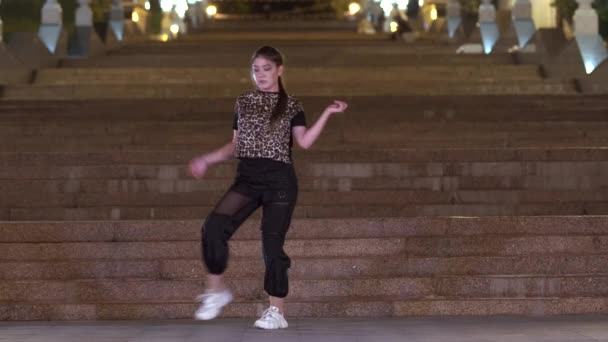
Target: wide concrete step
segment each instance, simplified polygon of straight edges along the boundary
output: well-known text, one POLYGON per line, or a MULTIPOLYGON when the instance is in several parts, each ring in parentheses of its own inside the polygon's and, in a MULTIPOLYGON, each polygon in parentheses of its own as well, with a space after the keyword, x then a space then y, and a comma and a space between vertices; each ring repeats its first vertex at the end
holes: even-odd
MULTIPOLYGON (((395 300, 389 297, 374 297, 370 298, 355 298, 347 302, 342 298, 335 298, 326 302, 318 301, 309 302, 299 301, 289 301, 289 316, 296 317, 390 317, 440 315, 544 315, 581 314, 605 314, 608 301, 603 298, 591 297, 539 298, 502 298, 496 299, 478 298, 456 299, 421 299, 395 300)), ((198 305, 197 303, 158 303, 59 304, 0 304, 0 320, 82 320, 191 319, 198 305)), ((267 306, 266 300, 251 302, 235 302, 225 308, 222 317, 240 317, 245 318, 258 317, 267 306)))
MULTIPOLYGON (((297 175, 303 179, 310 178, 320 179, 327 178, 372 178, 376 177, 401 179, 421 177, 535 177, 593 177, 605 175, 608 165, 608 161, 602 160, 580 160, 543 160, 541 155, 540 160, 493 160, 488 157, 488 161, 461 161, 393 162, 322 161, 304 160, 300 164, 296 164, 297 175)), ((13 163, 0 167, 0 178, 7 180, 84 180, 91 179, 107 181, 114 180, 139 180, 192 181, 192 177, 187 169, 187 162, 196 155, 183 155, 184 161, 173 164, 158 163, 140 164, 132 160, 130 164, 119 163, 71 165, 49 165, 47 169, 33 168, 26 159, 26 165, 16 167, 13 163)), ((234 179, 237 163, 233 161, 213 166, 200 182, 217 179, 230 180, 234 179)))
MULTIPOLYGON (((200 258, 200 243, 196 241, 181 241, 177 242, 84 242, 58 243, 2 243, 3 252, 0 256, 0 260, 8 261, 33 260, 92 260, 103 259, 116 260, 131 259, 146 260, 164 258, 168 259, 185 258, 200 258)), ((337 239, 291 240, 286 246, 289 255, 296 257, 325 257, 368 256, 389 255, 402 253, 405 247, 404 240, 397 238, 387 238, 383 239, 337 239)), ((259 257, 261 253, 261 247, 258 241, 248 240, 236 240, 231 243, 231 256, 238 257, 259 257)))
MULTIPOLYGON (((383 129, 377 122, 370 122, 366 130, 360 126, 367 124, 366 120, 361 120, 358 126, 348 120, 357 120, 353 118, 340 117, 330 123, 321 137, 323 141, 340 141, 344 142, 365 140, 373 142, 396 141, 405 141, 413 139, 442 140, 465 137, 472 140, 509 139, 524 139, 575 138, 594 137, 599 134, 604 134, 608 127, 608 121, 585 121, 580 123, 568 120, 543 123, 531 121, 520 123, 487 122, 483 123, 465 122, 429 122, 423 123, 394 120, 387 122, 390 126, 383 129)), ((51 125, 27 125, 19 126, 9 123, 2 129, 8 133, 1 138, 5 141, 19 139, 25 143, 35 143, 37 137, 42 142, 52 140, 69 142, 73 140, 86 138, 89 143, 108 142, 114 139, 118 143, 153 144, 154 138, 163 142, 173 144, 201 142, 223 142, 232 135, 232 121, 225 120, 221 122, 196 122, 189 128, 186 124, 169 126, 162 129, 160 121, 154 125, 147 125, 143 122, 138 131, 134 123, 122 125, 118 123, 104 127, 93 129, 90 135, 83 134, 95 123, 66 125, 61 128, 57 128, 51 125), (76 133, 70 134, 69 129, 76 133)), ((311 115, 310 125, 315 122, 316 117, 311 115)))
MULTIPOLYGON (((314 54, 310 53, 311 46, 309 42, 291 39, 289 34, 271 36, 266 43, 280 49, 287 57, 300 55, 314 57, 319 53, 330 52, 373 55, 378 54, 408 53, 413 55, 418 54, 445 54, 451 57, 457 57, 474 56, 454 54, 454 46, 434 44, 427 42, 422 42, 415 44, 405 44, 401 42, 388 40, 388 36, 378 35, 374 36, 348 35, 355 39, 348 39, 347 35, 341 34, 344 39, 334 40, 320 39, 314 43, 314 54)), ((205 55, 216 51, 220 53, 232 53, 234 57, 244 54, 248 57, 260 46, 260 42, 247 39, 236 42, 239 38, 232 34, 215 34, 207 32, 201 35, 189 35, 181 39, 168 42, 149 41, 132 43, 111 51, 111 55, 155 54, 170 55, 176 55, 190 53, 205 55), (228 37, 233 39, 223 40, 228 37)), ((475 55, 487 59, 508 56, 508 53, 494 53, 490 55, 475 55)))
MULTIPOLYGON (((452 66, 432 66, 390 67, 354 69, 335 67, 290 68, 287 80, 290 86, 312 82, 325 78, 328 83, 353 82, 385 82, 389 84, 395 81, 400 81, 404 80, 413 81, 420 79, 441 81, 458 80, 489 80, 493 79, 508 80, 523 80, 536 81, 540 79, 537 68, 533 66, 506 66, 462 66, 456 68, 452 66)), ((134 68, 124 69, 79 69, 75 68, 65 69, 46 69, 38 72, 35 85, 94 85, 103 86, 123 84, 181 84, 200 85, 229 86, 233 83, 251 84, 250 68, 216 68, 158 68, 152 72, 148 69, 138 69, 134 68)))
MULTIPOLYGON (((359 126, 369 123, 362 120, 358 126, 342 117, 326 128, 324 137, 328 136, 326 140, 338 140, 343 141, 364 139, 377 141, 390 140, 406 140, 410 137, 440 140, 465 136, 471 139, 510 138, 530 138, 534 135, 539 135, 539 138, 580 137, 603 133, 608 129, 608 121, 586 121, 581 123, 570 121, 559 121, 544 123, 530 121, 522 123, 512 123, 490 122, 483 123, 465 122, 433 122, 421 123, 404 121, 391 121, 391 127, 382 128, 378 123, 370 122, 366 130, 359 126), (384 133, 385 137, 380 136, 384 133)), ((50 125, 15 125, 9 123, 0 130, 4 141, 20 139, 26 142, 35 142, 34 138, 39 138, 42 142, 46 139, 63 139, 67 141, 78 138, 93 142, 116 139, 122 143, 129 142, 144 144, 151 141, 153 137, 169 143, 204 142, 223 141, 231 132, 231 122, 225 120, 221 122, 194 122, 191 127, 175 124, 162 128, 162 122, 151 124, 142 123, 142 127, 136 128, 136 122, 122 125, 118 123, 100 127, 93 123, 65 125, 60 128, 50 125), (90 135, 84 134, 91 127, 90 135)))
MULTIPOLYGON (((586 256, 606 254, 608 250, 608 225, 605 217, 557 217, 422 218, 315 220, 296 220, 286 243, 286 253, 295 258, 311 258, 320 257, 337 258, 390 257, 400 255, 404 257, 459 257, 570 256, 586 256)), ((144 222, 13 223, 4 222, 1 226, 3 233, 0 258, 3 262, 79 260, 97 260, 116 261, 121 260, 200 259, 200 221, 154 221, 144 222)), ((240 230, 231 242, 231 255, 236 258, 259 258, 261 251, 259 239, 258 222, 251 220, 240 230)))
MULTIPOLYGON (((534 140, 572 138, 585 138, 606 137, 608 130, 608 121, 585 121, 581 122, 569 121, 540 122, 536 121, 518 122, 442 122, 438 120, 434 122, 410 122, 405 119, 384 121, 384 127, 376 121, 360 120, 350 117, 340 117, 325 129, 320 141, 325 143, 332 142, 344 143, 353 142, 390 142, 394 141, 467 139, 472 141, 479 140, 516 140, 521 139, 534 140)), ((202 143, 221 143, 231 136, 231 122, 227 120, 219 121, 164 124, 161 120, 154 123, 139 122, 106 124, 88 123, 71 123, 61 127, 52 124, 20 125, 9 123, 0 128, 0 142, 32 144, 50 142, 70 142, 85 139, 89 143, 143 144, 158 142, 169 144, 202 143)), ((311 125, 315 118, 310 118, 311 125)))
MULTIPOLYGON (((383 81, 371 81, 354 85, 346 80, 342 83, 311 82, 290 84, 290 91, 301 96, 326 96, 330 97, 353 96, 369 96, 376 95, 380 96, 423 95, 512 95, 516 94, 535 95, 571 95, 577 93, 573 84, 569 82, 560 80, 543 80, 531 81, 511 80, 499 81, 491 80, 483 81, 467 80, 437 82, 418 80, 414 81, 400 80, 388 84, 383 81)), ((218 87, 214 85, 188 84, 171 84, 157 85, 132 83, 127 85, 119 84, 101 88, 96 85, 67 85, 61 86, 29 85, 19 85, 9 86, 4 89, 3 98, 13 100, 39 100, 110 99, 187 98, 214 98, 223 97, 234 98, 246 91, 250 90, 251 85, 246 83, 222 87, 218 87)))
MULTIPOLYGON (((284 39, 290 35, 275 35, 276 39, 269 39, 267 44, 273 44, 285 54, 294 55, 302 55, 314 58, 318 52, 339 52, 355 54, 390 54, 399 53, 420 54, 447 53, 456 57, 474 56, 472 55, 454 55, 452 46, 424 43, 410 45, 385 39, 380 35, 373 37, 364 37, 350 34, 357 39, 321 40, 314 43, 314 54, 310 54, 312 44, 303 41, 284 39)), ((249 57, 254 51, 260 47, 260 42, 245 40, 238 42, 228 40, 224 41, 217 38, 224 38, 232 35, 222 34, 215 35, 211 33, 206 33, 202 35, 189 35, 181 39, 168 42, 148 41, 131 43, 111 51, 110 55, 156 54, 169 55, 177 55, 185 53, 192 53, 204 55, 214 52, 225 53, 229 52, 237 56, 244 53, 249 57)), ((488 59, 493 57, 509 55, 506 53, 498 53, 489 55, 476 55, 488 59)))
MULTIPOLYGON (((374 177, 356 177, 350 176, 303 178, 298 178, 299 190, 306 192, 313 191, 339 191, 343 192, 358 191, 422 190, 439 191, 478 190, 535 190, 558 191, 578 190, 589 191, 599 188, 603 189, 608 187, 608 179, 602 175, 571 175, 565 181, 563 176, 436 176, 406 177, 400 178, 387 175, 374 177)), ((44 190, 49 193, 69 194, 70 193, 175 193, 217 191, 224 191, 232 185, 233 179, 206 179, 205 181, 191 180, 137 180, 125 178, 126 179, 103 179, 93 180, 89 179, 71 180, 0 180, 0 191, 6 194, 35 193, 44 190)))
MULTIPOLYGON (((417 140, 423 148, 429 142, 446 143, 452 141, 456 146, 438 146, 435 150, 446 149, 513 149, 521 145, 547 142, 552 140, 582 141, 586 139, 590 142, 605 140, 607 128, 602 121, 594 127, 573 124, 568 127, 556 127, 552 132, 549 124, 547 128, 537 127, 524 128, 520 130, 505 128, 490 129, 475 135, 475 130, 484 128, 473 125, 460 131, 454 131, 450 125, 437 124, 435 128, 430 128, 426 131, 420 127, 412 127, 406 130, 388 129, 383 136, 381 130, 371 127, 366 133, 357 128, 329 128, 318 139, 309 153, 314 153, 319 150, 366 151, 382 148, 391 150, 403 149, 403 145, 414 145, 417 140), (493 142, 493 146, 483 147, 482 142, 493 142), (478 147, 468 147, 476 144, 482 145, 478 147), (396 145, 391 147, 391 142, 396 145)), ((6 145, 3 150, 8 151, 12 149, 18 150, 51 144, 57 145, 57 153, 64 147, 77 146, 78 140, 96 148, 107 146, 109 152, 131 151, 136 152, 143 149, 161 152, 169 150, 178 151, 179 149, 191 151, 213 148, 225 145, 232 137, 231 123, 226 122, 217 129, 204 128, 200 131, 211 131, 207 134, 184 132, 140 132, 111 134, 101 133, 88 136, 77 134, 70 136, 63 136, 52 128, 40 135, 22 135, 17 132, 10 133, 0 138, 2 144, 6 145)), ((52 151, 54 146, 48 146, 45 150, 52 151)), ((298 151, 300 146, 294 145, 293 150, 298 151)), ((586 148, 592 145, 583 145, 578 148, 586 148)))
MULTIPOLYGON (((386 167, 390 165, 404 167, 417 164, 423 165, 444 164, 459 162, 480 168, 487 163, 514 162, 525 163, 542 163, 543 167, 550 167, 560 161, 559 168, 563 170, 574 166, 591 168, 584 172, 590 172, 593 167, 601 166, 590 162, 603 162, 608 160, 608 149, 602 147, 594 148, 577 147, 573 148, 504 148, 494 149, 490 148, 470 149, 401 149, 393 148, 371 149, 334 148, 314 148, 305 152, 294 150, 294 162, 300 172, 306 172, 303 165, 333 165, 338 168, 348 165, 352 168, 358 165, 369 167, 386 167)), ((50 168, 73 166, 83 167, 132 165, 134 167, 148 166, 153 167, 176 167, 185 166, 193 157, 202 153, 200 147, 192 150, 174 151, 128 151, 84 152, 5 152, 0 154, 0 166, 18 168, 20 167, 44 165, 50 168)), ((209 174, 212 178, 218 176, 213 170, 220 169, 220 173, 225 175, 235 171, 235 165, 230 162, 214 166, 209 174)), ((20 168, 18 174, 27 172, 25 168, 20 168)), ((7 178, 8 172, 4 172, 2 177, 7 178)), ((337 173, 333 176, 349 176, 337 173)), ((515 164, 506 164, 513 168, 515 164)), ((374 176, 382 177, 381 173, 374 176)), ((524 175, 520 173, 511 176, 524 175)))
MULTIPOLYGON (((429 190, 363 190, 341 191, 298 191, 298 205, 304 208, 321 208, 329 206, 346 208, 367 207, 381 207, 398 209, 404 206, 421 205, 504 205, 511 206, 554 203, 565 204, 601 204, 608 203, 608 193, 603 190, 592 189, 588 190, 514 190, 510 189, 500 190, 457 190, 453 191, 429 190)), ((99 193, 49 193, 45 191, 6 194, 0 200, 0 207, 5 208, 138 208, 213 207, 224 196, 225 190, 218 191, 200 191, 167 193, 149 192, 99 193)))
MULTIPOLYGON (((432 96, 426 95, 417 96, 346 96, 349 103, 349 117, 368 120, 377 118, 375 114, 381 112, 383 120, 409 120, 419 122, 432 120, 485 122, 490 121, 516 122, 535 121, 605 121, 605 112, 608 107, 607 97, 584 95, 571 95, 553 96, 514 94, 510 95, 432 96)), ((155 120, 168 123, 230 121, 235 99, 236 98, 215 98, 212 102, 205 99, 147 99, 81 100, 64 101, 54 100, 0 100, 0 121, 31 125, 46 124, 57 126, 57 119, 71 123, 98 122, 102 127, 111 123, 143 123, 155 120), (83 117, 82 112, 86 111, 87 115, 83 117)), ((304 96, 294 93, 303 102, 306 112, 313 116, 324 108, 335 97, 317 96, 304 96)))
MULTIPOLYGON (((576 130, 557 132, 529 132, 523 133, 511 132, 483 135, 476 137, 472 134, 465 134, 441 135, 440 133, 423 135, 424 133, 404 135, 400 138, 398 133, 384 135, 371 133, 366 136, 354 136, 347 134, 332 135, 328 133, 315 142, 314 148, 349 147, 353 149, 362 148, 380 149, 385 148, 423 149, 440 148, 444 149, 453 148, 460 149, 501 148, 540 148, 599 147, 608 142, 608 129, 599 129, 594 131, 576 130)), ((129 150, 140 151, 150 151, 163 150, 167 151, 200 149, 196 155, 216 149, 230 141, 232 133, 227 131, 216 136, 199 137, 195 136, 174 137, 158 137, 154 140, 152 136, 144 138, 127 136, 105 137, 91 137, 85 146, 82 142, 83 138, 75 137, 70 138, 56 137, 23 137, 12 139, 8 137, 0 140, 2 144, 0 152, 73 152, 86 151, 97 152, 129 150)), ((296 146, 294 150, 300 148, 296 146)))
MULTIPOLYGON (((313 301, 327 301, 336 297, 351 298, 376 296, 380 294, 393 297, 397 300, 410 299, 445 298, 544 298, 580 296, 601 298, 606 296, 608 289, 608 277, 600 275, 579 276, 566 275, 562 276, 488 276, 480 277, 471 276, 463 277, 398 277, 367 279, 366 278, 305 280, 291 279, 290 284, 290 300, 313 301)), ((179 302, 187 303, 202 292, 201 280, 146 280, 124 279, 120 280, 41 281, 0 281, 0 303, 47 303, 51 302, 64 304, 81 303, 98 303, 179 302)), ((230 279, 227 284, 239 301, 249 301, 262 300, 267 296, 264 291, 262 279, 258 277, 253 279, 230 279)))
MULTIPOLYGON (((396 49, 376 54, 357 51, 346 54, 334 49, 316 52, 319 48, 315 46, 315 55, 305 54, 300 55, 286 50, 287 62, 287 67, 347 67, 352 68, 377 67, 379 61, 386 66, 447 65, 463 66, 478 65, 513 65, 514 61, 512 55, 504 54, 486 56, 472 55, 458 55, 451 53, 439 53, 429 54, 412 51, 403 52, 396 49)), ((62 65, 67 68, 165 68, 169 67, 180 68, 220 67, 224 68, 231 67, 243 68, 250 64, 250 57, 257 47, 237 53, 231 52, 217 51, 212 47, 193 47, 167 53, 163 50, 157 51, 148 48, 149 51, 119 51, 111 55, 98 58, 63 60, 62 65)), ((374 50, 373 46, 368 50, 374 50)))
POLYGON ((292 34, 304 32, 311 35, 316 33, 321 37, 326 34, 331 34, 339 32, 343 33, 340 37, 347 37, 353 40, 360 40, 369 39, 375 36, 382 36, 388 39, 387 35, 380 34, 369 37, 360 37, 356 34, 357 26, 357 22, 345 19, 337 19, 335 14, 332 11, 328 13, 273 13, 271 17, 264 14, 224 14, 224 17, 206 21, 199 26, 195 31, 184 37, 185 40, 196 40, 209 39, 204 35, 219 35, 226 32, 237 33, 247 32, 272 33, 274 36, 285 33, 292 34), (190 38, 186 38, 192 34, 196 37, 190 38), (202 36, 199 38, 195 36, 202 36))
MULTIPOLYGON (((464 139, 422 140, 412 139, 394 142, 378 141, 379 142, 352 141, 345 143, 338 142, 322 137, 316 142, 314 148, 321 148, 325 149, 333 147, 340 149, 382 149, 389 148, 430 150, 435 149, 481 149, 485 148, 498 149, 502 148, 513 149, 554 149, 581 148, 596 149, 605 147, 608 142, 608 138, 600 133, 590 138, 581 133, 579 137, 567 137, 539 139, 532 137, 528 139, 510 139, 500 138, 482 139, 470 141, 464 139)), ((145 152, 158 151, 180 151, 189 150, 194 151, 198 149, 196 156, 206 151, 214 150, 228 142, 230 138, 229 132, 226 139, 206 143, 194 142, 168 144, 160 141, 155 144, 151 141, 144 144, 136 144, 130 143, 118 144, 113 141, 99 141, 85 145, 78 141, 63 141, 56 139, 50 142, 8 143, 0 145, 0 153, 9 152, 62 152, 71 153, 80 152, 139 151, 145 152)))
MULTIPOLYGON (((295 208, 294 217, 299 218, 364 218, 434 216, 503 216, 507 215, 518 216, 569 215, 608 215, 608 203, 602 202, 595 203, 577 202, 562 203, 558 202, 547 202, 545 203, 519 204, 401 204, 397 206, 375 205, 339 205, 313 206, 299 205, 295 208)), ((0 219, 8 221, 39 221, 58 220, 62 221, 85 220, 138 220, 161 219, 200 219, 212 212, 213 206, 201 206, 145 207, 129 207, 51 208, 0 208, 0 219)), ((259 211, 252 216, 259 217, 259 211)))
MULTIPOLYGON (((484 236, 488 238, 522 236, 537 237, 547 235, 570 237, 600 235, 608 235, 608 218, 604 216, 561 216, 525 217, 444 217, 329 219, 295 219, 292 223, 288 237, 300 239, 379 238, 484 236)), ((198 241, 202 219, 192 220, 113 221, 53 222, 0 222, 0 242, 7 244, 14 242, 19 243, 105 242, 137 242, 198 241)), ((247 220, 234 236, 233 240, 259 240, 259 222, 255 220, 247 220)), ((11 256, 7 252, 2 255, 11 256)))
MULTIPOLYGON (((425 132, 421 129, 401 130, 388 130, 384 132, 375 129, 365 132, 354 129, 341 131, 329 130, 315 142, 315 147, 328 147, 338 144, 343 145, 354 144, 373 146, 417 146, 424 147, 435 142, 442 147, 452 143, 454 148, 472 146, 511 147, 537 145, 544 146, 553 141, 571 144, 575 142, 592 145, 605 142, 608 136, 608 127, 601 124, 594 128, 578 127, 574 125, 569 129, 560 129, 552 130, 538 128, 508 131, 500 130, 474 131, 483 127, 473 127, 460 131, 456 131, 451 127, 438 127, 425 132)), ((230 125, 226 124, 225 128, 209 134, 175 133, 153 134, 153 132, 113 135, 103 135, 86 137, 80 136, 65 137, 58 135, 36 136, 21 136, 17 137, 9 135, 0 138, 0 142, 4 145, 3 150, 19 150, 23 148, 49 145, 70 146, 78 146, 85 138, 88 146, 106 147, 108 149, 124 149, 132 146, 136 149, 153 149, 164 145, 166 149, 174 149, 178 147, 200 146, 206 148, 222 146, 231 140, 232 132, 230 125)))
MULTIPOLYGON (((214 41, 239 43, 244 42, 255 42, 259 45, 261 41, 285 41, 296 42, 301 45, 304 41, 309 46, 319 41, 349 41, 353 42, 368 41, 385 41, 389 36, 384 34, 370 35, 357 34, 354 30, 349 32, 340 30, 336 31, 331 30, 327 31, 298 31, 294 32, 286 31, 276 32, 260 30, 244 30, 238 30, 238 35, 233 32, 215 32, 212 34, 203 33, 196 35, 185 35, 182 40, 187 41, 198 42, 203 41, 216 42, 214 41)), ((348 22, 343 25, 349 25, 354 26, 354 22, 348 22)), ((243 24, 238 20, 234 22, 238 25, 243 24)), ((250 23, 256 27, 258 23, 250 23)))
MULTIPOLYGON (((445 237, 372 238, 312 239, 288 239, 285 246, 286 253, 293 257, 351 257, 388 256, 406 254, 410 256, 434 257, 492 256, 497 257, 547 255, 587 255, 608 253, 608 235, 589 235, 567 236, 538 235, 540 236, 467 236, 445 237)), ((3 250, 0 260, 5 261, 98 260, 98 259, 119 260, 196 259, 200 258, 200 241, 174 241, 172 242, 72 242, 50 243, 0 243, 3 250)), ((261 254, 260 242, 253 240, 233 240, 230 244, 231 257, 259 258, 261 254)))
MULTIPOLYGON (((532 275, 540 276, 563 275, 587 275, 604 273, 608 255, 582 255, 514 256, 504 257, 482 256, 450 257, 411 257, 404 255, 392 255, 383 257, 372 257, 316 258, 312 257, 292 258, 292 266, 289 272, 290 278, 307 280, 328 278, 337 279, 388 277, 456 276, 475 276, 486 275, 501 276, 532 275)), ((38 261, 10 261, 0 262, 0 280, 8 281, 43 280, 104 280, 130 278, 171 280, 190 279, 204 279, 207 274, 200 259, 119 260, 100 260, 38 261)), ((264 271, 262 259, 244 258, 232 258, 226 274, 229 279, 258 278, 264 271)))
MULTIPOLYGON (((530 119, 526 121, 488 121, 480 122, 460 120, 445 120, 428 118, 425 122, 412 118, 386 115, 383 119, 383 125, 371 118, 372 111, 337 117, 324 130, 328 135, 341 134, 355 135, 359 137, 373 136, 383 131, 396 138, 398 133, 402 131, 402 136, 412 134, 422 135, 423 131, 429 136, 443 134, 451 136, 470 134, 471 138, 488 136, 492 134, 514 134, 541 133, 547 130, 555 130, 556 136, 567 130, 590 131, 608 129, 608 120, 586 120, 579 122, 565 117, 561 120, 544 121, 530 119), (476 130, 478 135, 471 134, 476 130), (365 124, 366 130, 360 126, 365 124)), ((229 130, 232 122, 225 113, 215 118, 210 115, 199 119, 180 122, 167 121, 162 119, 145 121, 134 118, 130 121, 109 120, 104 122, 98 119, 93 119, 89 122, 81 119, 75 122, 68 122, 69 118, 56 118, 58 122, 18 123, 9 119, 3 122, 0 132, 5 140, 9 138, 17 139, 22 137, 27 139, 36 136, 42 139, 57 136, 89 137, 94 138, 132 136, 134 140, 142 140, 159 134, 161 139, 178 139, 180 135, 186 138, 193 138, 201 135, 201 130, 214 137, 225 136, 229 130)), ((311 113, 309 120, 314 121, 317 117, 316 113, 311 113)), ((544 136, 550 136, 547 132, 544 136)))
MULTIPOLYGON (((287 66, 323 66, 327 65, 344 66, 377 66, 379 63, 383 65, 429 65, 450 64, 454 65, 505 64, 515 64, 514 56, 505 52, 488 55, 460 55, 455 53, 456 46, 443 46, 435 44, 405 44, 378 39, 350 41, 346 40, 317 40, 314 45, 314 54, 310 53, 311 49, 310 44, 286 39, 276 40, 271 39, 264 42, 280 49, 287 58, 287 66)), ((109 56, 100 57, 83 60, 63 60, 63 66, 115 65, 120 66, 161 66, 165 67, 202 66, 228 66, 245 67, 250 63, 249 59, 252 53, 260 46, 260 42, 252 41, 231 42, 214 39, 196 41, 191 37, 187 40, 174 41, 167 44, 156 43, 130 44, 110 52, 109 56)), ((235 34, 228 38, 235 38, 235 34)), ((212 37, 206 34, 207 39, 212 37)))
MULTIPOLYGON (((129 133, 138 127, 142 130, 167 133, 176 131, 190 133, 202 129, 212 132, 216 130, 225 130, 231 127, 233 116, 229 107, 234 105, 234 99, 222 109, 201 107, 198 112, 192 109, 158 105, 167 112, 159 113, 159 109, 146 106, 135 108, 140 100, 127 101, 111 101, 105 107, 95 104, 86 105, 87 117, 82 115, 82 109, 72 109, 68 104, 63 112, 54 113, 60 109, 45 107, 37 108, 28 106, 23 103, 7 108, 2 108, 2 104, 15 101, 0 102, 0 123, 5 134, 40 135, 60 134, 65 135, 85 135, 85 131, 89 131, 92 135, 129 133), (116 111, 122 102, 125 112, 122 116, 116 111)), ((560 109, 538 109, 533 106, 483 110, 472 108, 456 108, 461 106, 439 103, 434 107, 422 105, 405 109, 402 104, 397 103, 392 107, 366 108, 366 105, 358 104, 346 99, 353 108, 344 115, 335 115, 325 129, 330 130, 361 128, 354 124, 365 125, 371 129, 392 128, 394 124, 404 128, 440 128, 446 126, 457 128, 485 127, 492 128, 519 129, 539 127, 558 128, 587 127, 594 124, 602 125, 606 123, 605 113, 608 104, 598 104, 596 108, 588 108, 582 113, 576 103, 563 103, 560 109), (382 113, 380 122, 377 116, 378 112, 382 113)), ((331 99, 324 99, 305 109, 308 122, 314 122, 331 99)), ((468 100, 475 102, 478 98, 472 97, 468 100)), ((193 107, 197 101, 192 100, 193 107)))

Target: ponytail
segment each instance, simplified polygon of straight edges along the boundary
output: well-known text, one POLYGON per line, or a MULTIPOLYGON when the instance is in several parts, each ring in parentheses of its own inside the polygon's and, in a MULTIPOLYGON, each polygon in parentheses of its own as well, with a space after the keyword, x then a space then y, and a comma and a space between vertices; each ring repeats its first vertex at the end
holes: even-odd
POLYGON ((273 124, 286 112, 287 108, 288 100, 288 96, 283 84, 281 75, 278 80, 279 91, 278 100, 270 118, 271 125, 273 124))

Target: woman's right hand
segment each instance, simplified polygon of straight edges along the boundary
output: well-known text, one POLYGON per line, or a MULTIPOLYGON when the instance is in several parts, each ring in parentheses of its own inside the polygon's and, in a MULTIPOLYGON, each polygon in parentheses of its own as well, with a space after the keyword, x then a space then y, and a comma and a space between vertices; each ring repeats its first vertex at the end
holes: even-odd
POLYGON ((204 176, 208 169, 209 165, 207 161, 206 161, 204 157, 198 157, 190 161, 189 166, 190 172, 193 177, 197 179, 198 179, 204 176))

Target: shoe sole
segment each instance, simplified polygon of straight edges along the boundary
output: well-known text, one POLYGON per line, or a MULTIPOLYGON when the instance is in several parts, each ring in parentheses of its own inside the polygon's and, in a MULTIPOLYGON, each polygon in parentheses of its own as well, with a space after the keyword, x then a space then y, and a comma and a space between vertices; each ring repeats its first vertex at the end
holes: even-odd
POLYGON ((254 327, 255 327, 262 330, 275 330, 284 329, 288 328, 288 324, 287 324, 284 326, 280 326, 276 328, 269 328, 261 326, 260 326, 256 323, 254 323, 254 327))

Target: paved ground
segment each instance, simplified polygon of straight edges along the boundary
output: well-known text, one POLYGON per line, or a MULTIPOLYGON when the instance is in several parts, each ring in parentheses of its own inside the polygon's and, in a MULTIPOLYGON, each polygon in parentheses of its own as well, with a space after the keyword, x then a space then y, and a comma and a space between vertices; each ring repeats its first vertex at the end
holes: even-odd
POLYGON ((176 341, 225 342, 293 342, 400 342, 404 341, 421 342, 505 342, 551 341, 562 342, 608 341, 608 316, 561 316, 556 317, 461 317, 386 319, 290 319, 290 328, 279 331, 268 331, 258 330, 252 327, 253 320, 233 319, 222 319, 209 322, 181 321, 125 321, 103 322, 0 322, 0 342, 10 341, 23 342, 63 342, 68 341, 99 342, 144 342, 176 341))

